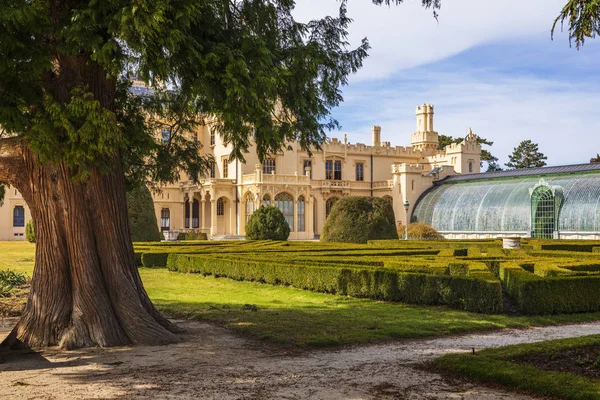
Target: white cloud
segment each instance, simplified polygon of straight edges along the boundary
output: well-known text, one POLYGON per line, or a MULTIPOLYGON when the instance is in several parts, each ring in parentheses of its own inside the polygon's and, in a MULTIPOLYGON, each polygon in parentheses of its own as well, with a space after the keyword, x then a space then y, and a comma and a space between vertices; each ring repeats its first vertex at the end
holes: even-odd
MULTIPOLYGON (((550 41, 550 27, 566 0, 507 0, 499 1, 477 0, 443 0, 438 23, 432 16, 432 12, 423 8, 419 0, 410 0, 398 6, 374 6, 370 0, 350 0, 348 6, 348 15, 355 20, 350 28, 350 40, 355 46, 364 36, 368 37, 372 48, 363 68, 351 81, 384 78, 399 70, 413 67, 437 61, 484 43, 522 37, 543 37, 550 41)), ((295 13, 297 18, 304 21, 325 15, 336 15, 340 3, 335 0, 299 0, 295 13)), ((557 40, 563 41, 566 47, 566 39, 564 35, 559 35, 557 40)))
POLYGON ((350 126, 349 140, 370 144, 370 125, 377 124, 382 126, 382 140, 391 142, 395 145, 409 145, 410 135, 415 129, 414 107, 425 99, 435 99, 435 128, 439 133, 454 136, 465 135, 468 128, 472 127, 475 133, 495 142, 491 150, 503 164, 515 146, 522 140, 530 139, 539 144, 542 152, 546 154, 550 165, 585 163, 600 150, 600 112, 600 85, 594 83, 586 84, 577 84, 534 77, 505 76, 490 74, 480 75, 431 72, 413 72, 411 81, 394 82, 404 89, 376 88, 374 93, 365 82, 347 90, 345 104, 336 113, 343 125, 350 126))

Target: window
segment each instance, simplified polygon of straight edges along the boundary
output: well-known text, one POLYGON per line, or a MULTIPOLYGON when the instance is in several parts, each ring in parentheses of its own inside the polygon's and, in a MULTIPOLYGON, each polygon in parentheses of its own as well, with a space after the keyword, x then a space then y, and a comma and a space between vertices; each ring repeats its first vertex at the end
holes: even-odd
POLYGON ((214 146, 216 142, 215 132, 212 130, 210 130, 210 146, 214 146))
POLYGON ((198 144, 198 132, 194 132, 193 135, 193 140, 194 144, 198 144))
POLYGON ((214 161, 211 161, 209 167, 210 174, 210 178, 213 178, 213 180, 216 176, 216 166, 214 161))
POLYGON ((267 194, 266 193, 263 197, 262 205, 265 206, 270 206, 271 204, 271 199, 269 195, 267 194))
POLYGON ((169 231, 170 229, 170 210, 164 207, 161 211, 161 231, 169 231))
POLYGON ((217 200, 217 216, 224 216, 225 205, 224 204, 224 200, 222 197, 217 200))
POLYGON ((224 158, 222 162, 223 162, 223 172, 222 177, 224 178, 228 178, 228 166, 229 162, 227 158, 224 158))
POLYGON ((341 180, 342 178, 341 169, 342 165, 340 160, 327 160, 326 163, 326 179, 329 180, 341 180))
POLYGON ((304 160, 303 164, 303 168, 304 174, 306 177, 306 173, 309 172, 309 176, 311 180, 312 178, 312 161, 310 160, 304 160), (310 171, 309 169, 310 167, 310 171))
POLYGON ((190 226, 190 210, 189 206, 190 204, 189 200, 186 200, 185 203, 184 208, 185 206, 185 221, 184 226, 185 228, 189 228, 190 226))
POLYGON ((23 206, 15 206, 13 210, 13 227, 24 227, 25 225, 25 211, 23 206))
POLYGON ((255 206, 254 199, 253 195, 250 193, 248 193, 245 198, 246 219, 246 222, 248 222, 254 211, 255 206))
POLYGON ((414 185, 415 181, 413 179, 411 182, 411 190, 414 191, 414 185))
POLYGON ((268 158, 263 161, 263 173, 266 174, 272 174, 276 173, 276 163, 274 158, 268 158))
POLYGON ((334 180, 341 180, 342 178, 342 165, 341 161, 337 160, 334 163, 334 180))
POLYGON ((470 161, 468 165, 469 174, 470 173, 474 172, 473 171, 473 163, 470 161))
POLYGON ((277 195, 275 197, 274 205, 282 212, 289 226, 291 231, 294 231, 294 202, 293 197, 289 194, 284 192, 277 195))
POLYGON ((300 196, 298 199, 298 214, 297 218, 298 230, 300 232, 304 232, 305 230, 305 201, 304 196, 300 196))
POLYGON ((162 144, 166 144, 169 142, 171 134, 171 131, 168 129, 162 129, 161 132, 161 136, 162 144))
POLYGON ((364 164, 362 163, 357 163, 356 166, 356 181, 364 181, 364 164))
POLYGON ((198 200, 194 198, 192 205, 192 228, 199 228, 199 217, 200 205, 198 200))
POLYGON ((326 202, 326 218, 328 218, 332 208, 339 198, 337 197, 331 197, 333 198, 329 198, 326 202))

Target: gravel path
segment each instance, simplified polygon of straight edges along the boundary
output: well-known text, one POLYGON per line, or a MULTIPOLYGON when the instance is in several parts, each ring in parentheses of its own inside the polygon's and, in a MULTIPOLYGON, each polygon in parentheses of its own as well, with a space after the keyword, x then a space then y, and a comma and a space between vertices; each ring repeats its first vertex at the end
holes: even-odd
MULTIPOLYGON (((552 327, 511 330, 425 340, 414 340, 388 344, 360 346, 331 351, 312 351, 297 355, 282 353, 265 347, 260 343, 235 336, 226 330, 209 324, 179 320, 180 325, 186 329, 183 342, 171 346, 98 349, 65 352, 52 349, 43 352, 7 356, 0 366, 0 399, 79 399, 83 398, 232 399, 527 399, 528 397, 458 381, 449 381, 434 373, 426 372, 416 367, 420 363, 450 352, 470 351, 473 347, 477 349, 560 338, 582 336, 600 332, 600 322, 552 327)), ((7 335, 7 326, 0 323, 0 339, 7 335)))

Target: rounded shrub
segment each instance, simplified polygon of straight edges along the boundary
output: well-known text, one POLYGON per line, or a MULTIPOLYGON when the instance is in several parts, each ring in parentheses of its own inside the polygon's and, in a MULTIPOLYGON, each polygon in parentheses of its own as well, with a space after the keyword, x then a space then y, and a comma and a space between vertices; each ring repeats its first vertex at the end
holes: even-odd
POLYGON ((27 241, 31 243, 35 243, 35 234, 34 229, 33 220, 30 220, 27 224, 26 226, 25 233, 27 241))
POLYGON ((365 243, 370 240, 398 239, 393 208, 390 202, 384 199, 378 198, 356 197, 344 197, 337 201, 333 207, 322 230, 321 241, 328 242, 365 243))
POLYGON ((250 218, 246 226, 246 240, 287 240, 290 233, 290 228, 282 212, 277 207, 271 206, 262 207, 255 211, 250 218))
POLYGON ((132 189, 127 192, 127 203, 131 236, 132 241, 137 242, 145 242, 160 241, 162 238, 158 229, 158 225, 155 213, 153 200, 149 189, 143 184, 132 189))
POLYGON ((408 235, 409 239, 431 240, 435 240, 444 239, 444 237, 431 226, 422 222, 414 222, 409 224, 408 231, 408 235))

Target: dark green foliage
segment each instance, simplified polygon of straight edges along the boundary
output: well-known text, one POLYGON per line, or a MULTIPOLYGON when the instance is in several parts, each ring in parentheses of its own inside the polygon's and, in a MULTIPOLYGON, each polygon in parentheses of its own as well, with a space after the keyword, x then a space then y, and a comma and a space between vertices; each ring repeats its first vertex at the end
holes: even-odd
POLYGON ((154 205, 150 191, 146 186, 138 185, 128 191, 127 196, 127 203, 130 229, 132 242, 152 242, 161 240, 161 235, 158 229, 158 225, 154 209, 154 205))
POLYGON ((509 155, 509 162, 505 164, 508 167, 517 169, 539 167, 545 166, 547 158, 544 154, 539 151, 538 144, 534 143, 530 140, 524 140, 516 147, 511 155, 509 155))
POLYGON ((398 234, 396 229, 394 213, 392 206, 387 200, 380 198, 376 198, 356 197, 353 196, 349 197, 344 197, 337 201, 333 207, 322 230, 321 241, 325 242, 366 243, 371 240, 398 239, 398 234))
POLYGON ((246 226, 246 240, 287 240, 290 233, 290 228, 281 211, 277 207, 271 206, 266 207, 262 207, 255 211, 250 218, 246 226))
POLYGON ((424 240, 440 240, 444 239, 443 235, 437 232, 433 227, 422 222, 414 222, 409 224, 408 229, 408 235, 409 239, 424 240))
POLYGON ((143 253, 141 256, 141 262, 143 266, 151 268, 152 267, 165 267, 167 264, 167 258, 169 257, 169 253, 143 253))
POLYGON ((25 232, 26 236, 26 240, 31 243, 35 243, 35 236, 34 225, 33 220, 31 220, 27 223, 25 232))
POLYGON ((178 239, 176 239, 180 241, 183 240, 208 240, 208 236, 207 233, 199 232, 183 232, 178 235, 178 239))
POLYGON ((569 42, 575 41, 576 48, 579 49, 584 43, 586 38, 595 38, 600 32, 600 3, 596 0, 568 0, 556 19, 552 28, 552 37, 559 21, 562 29, 563 25, 566 21, 568 25, 569 35, 569 42))

